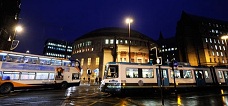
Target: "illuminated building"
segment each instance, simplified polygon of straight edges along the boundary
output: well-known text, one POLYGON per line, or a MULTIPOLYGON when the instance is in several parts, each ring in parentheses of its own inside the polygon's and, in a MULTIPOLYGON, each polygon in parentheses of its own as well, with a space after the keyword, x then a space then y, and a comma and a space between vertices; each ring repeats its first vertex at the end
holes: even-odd
POLYGON ((92 79, 96 77, 102 77, 104 66, 107 62, 129 62, 129 37, 131 42, 130 45, 130 51, 131 63, 148 63, 149 61, 149 52, 150 48, 156 46, 156 45, 152 39, 136 31, 132 30, 131 29, 131 33, 130 38, 128 34, 128 29, 111 27, 107 27, 109 28, 103 28, 92 31, 78 38, 73 42, 73 46, 72 59, 77 59, 81 61, 82 71, 82 78, 84 78, 91 77, 92 79), (92 70, 92 72, 91 76, 88 76, 87 70, 92 70))
POLYGON ((67 59, 71 58, 72 48, 72 44, 66 41, 60 40, 49 39, 47 40, 46 40, 44 48, 43 53, 45 56, 49 56, 54 57, 67 59))
POLYGON ((187 62, 188 62, 193 66, 199 66, 203 65, 206 66, 210 66, 227 65, 228 58, 227 51, 227 46, 225 40, 221 39, 221 36, 226 35, 228 34, 228 22, 204 17, 192 15, 185 12, 183 12, 180 19, 177 24, 176 33, 177 43, 180 55, 180 61, 187 62))
POLYGON ((177 42, 175 37, 165 38, 164 39, 162 33, 160 33, 159 40, 158 38, 157 43, 160 47, 159 52, 159 56, 162 56, 162 61, 163 65, 169 65, 169 63, 173 60, 180 62, 179 57, 177 42))

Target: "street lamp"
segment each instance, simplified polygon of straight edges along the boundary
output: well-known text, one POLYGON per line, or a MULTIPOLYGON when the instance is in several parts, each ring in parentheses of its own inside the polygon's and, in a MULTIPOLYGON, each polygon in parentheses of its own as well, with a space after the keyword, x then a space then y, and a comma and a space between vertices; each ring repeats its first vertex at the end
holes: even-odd
POLYGON ((13 37, 12 38, 13 40, 12 40, 11 40, 11 36, 10 36, 8 41, 13 41, 11 43, 11 45, 10 50, 14 50, 18 45, 19 44, 19 40, 14 40, 15 38, 16 36, 17 31, 18 32, 22 32, 23 30, 22 26, 19 25, 15 27, 13 37))
POLYGON ((128 19, 127 17, 126 22, 128 25, 128 30, 129 38, 128 42, 129 46, 129 64, 131 61, 130 48, 130 42, 131 44, 130 37, 130 25, 133 21, 133 19, 129 18, 128 19))

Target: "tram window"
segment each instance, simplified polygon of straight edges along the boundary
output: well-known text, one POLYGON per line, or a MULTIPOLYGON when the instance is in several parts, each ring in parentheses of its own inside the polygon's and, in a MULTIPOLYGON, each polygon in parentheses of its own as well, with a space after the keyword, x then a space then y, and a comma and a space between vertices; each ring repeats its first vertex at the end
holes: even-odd
MULTIPOLYGON (((175 74, 175 78, 192 78, 192 74, 191 70, 174 70, 175 74)), ((173 72, 171 72, 171 78, 173 78, 173 72)))
POLYGON ((43 79, 48 79, 48 73, 36 73, 36 79, 40 80, 43 79))
POLYGON ((224 78, 222 76, 222 72, 220 71, 218 71, 218 75, 220 79, 224 78))
POLYGON ((224 75, 225 79, 228 79, 228 71, 224 71, 224 75))
POLYGON ((205 79, 206 77, 208 80, 209 76, 208 71, 206 70, 204 71, 205 75, 205 79))
POLYGON ((138 78, 138 68, 127 68, 126 73, 126 77, 129 78, 138 78))
POLYGON ((35 78, 35 73, 33 72, 22 72, 21 75, 21 80, 31 80, 35 78))
POLYGON ((161 70, 163 71, 163 78, 167 78, 167 76, 166 69, 161 70))
POLYGON ((153 73, 154 75, 153 69, 142 69, 142 74, 143 78, 154 78, 154 76, 153 73))
POLYGON ((19 74, 20 72, 4 71, 6 72, 3 72, 2 80, 19 80, 19 74))
POLYGON ((183 70, 183 78, 192 78, 192 74, 191 70, 183 70))
POLYGON ((117 78, 118 78, 118 66, 110 66, 108 70, 108 74, 107 72, 108 77, 117 78))
POLYGON ((49 73, 49 78, 50 80, 54 80, 54 73, 49 73))

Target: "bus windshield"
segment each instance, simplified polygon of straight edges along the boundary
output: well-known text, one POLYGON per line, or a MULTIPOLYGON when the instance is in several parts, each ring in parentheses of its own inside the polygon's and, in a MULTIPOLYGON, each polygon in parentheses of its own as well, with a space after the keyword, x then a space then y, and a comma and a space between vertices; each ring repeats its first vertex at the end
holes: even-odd
POLYGON ((104 73, 104 79, 117 78, 118 78, 119 75, 117 74, 119 73, 118 70, 118 66, 116 65, 106 65, 104 73))

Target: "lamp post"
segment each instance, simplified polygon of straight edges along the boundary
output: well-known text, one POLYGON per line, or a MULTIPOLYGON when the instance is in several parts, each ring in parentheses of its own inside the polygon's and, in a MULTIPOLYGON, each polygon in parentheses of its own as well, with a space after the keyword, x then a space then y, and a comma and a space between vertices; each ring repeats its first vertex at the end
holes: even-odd
MULTIPOLYGON (((226 35, 221 36, 221 39, 224 40, 225 40, 225 45, 226 43, 225 47, 226 51, 225 49, 226 57, 227 58, 227 41, 226 41, 228 38, 228 34, 226 35)), ((225 60, 227 61, 227 59, 225 60)), ((227 63, 228 63, 228 62, 227 62, 227 63)))
POLYGON ((131 62, 131 58, 130 47, 131 42, 130 39, 130 25, 133 21, 133 19, 129 18, 128 19, 127 17, 126 22, 128 25, 128 31, 129 37, 128 41, 129 47, 129 64, 131 62))
POLYGON ((19 44, 19 40, 14 40, 16 36, 17 32, 22 32, 23 30, 22 26, 19 25, 19 26, 16 26, 14 30, 15 30, 12 39, 11 39, 11 37, 9 37, 9 41, 11 41, 11 47, 10 47, 10 50, 14 50, 18 45, 19 44), (13 40, 12 40, 13 39, 13 40))

